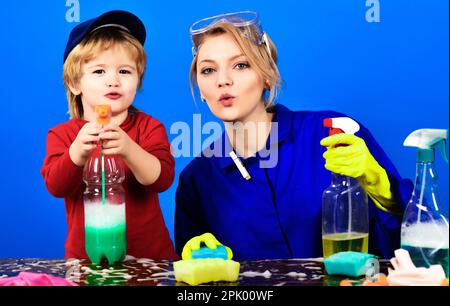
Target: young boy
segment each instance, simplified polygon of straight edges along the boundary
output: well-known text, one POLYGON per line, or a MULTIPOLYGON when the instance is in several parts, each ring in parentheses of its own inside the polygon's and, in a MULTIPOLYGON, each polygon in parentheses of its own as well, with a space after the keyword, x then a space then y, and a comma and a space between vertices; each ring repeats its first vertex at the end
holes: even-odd
POLYGON ((126 226, 127 254, 138 258, 167 259, 176 259, 176 255, 165 224, 158 200, 158 194, 171 186, 174 176, 174 161, 164 126, 156 119, 136 109, 132 105, 137 89, 141 87, 146 64, 146 55, 143 47, 146 36, 146 30, 140 19, 131 13, 123 11, 110 11, 98 17, 79 24, 71 31, 64 55, 63 77, 66 89, 71 120, 49 129, 46 146, 47 151, 41 171, 49 192, 56 197, 64 198, 68 225, 65 258, 87 258, 85 243, 83 195, 85 185, 82 179, 83 167, 98 142, 102 141, 102 151, 105 155, 116 154, 123 158, 126 177, 123 183, 126 202, 126 226), (103 127, 96 123, 95 106, 101 104, 111 105, 111 123, 103 127))

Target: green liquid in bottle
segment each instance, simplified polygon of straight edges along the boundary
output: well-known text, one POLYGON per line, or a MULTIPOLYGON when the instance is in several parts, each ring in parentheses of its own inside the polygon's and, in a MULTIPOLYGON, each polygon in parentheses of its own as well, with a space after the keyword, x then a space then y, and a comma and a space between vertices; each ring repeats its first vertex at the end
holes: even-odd
POLYGON ((85 243, 86 251, 92 263, 99 264, 104 256, 110 264, 121 261, 125 258, 126 252, 126 228, 124 224, 109 228, 103 228, 85 227, 85 243))
POLYGON ((119 205, 107 203, 104 205, 101 202, 85 205, 85 248, 88 256, 92 263, 99 264, 104 257, 110 264, 122 261, 126 255, 126 235, 125 212, 125 204, 119 204, 119 205))

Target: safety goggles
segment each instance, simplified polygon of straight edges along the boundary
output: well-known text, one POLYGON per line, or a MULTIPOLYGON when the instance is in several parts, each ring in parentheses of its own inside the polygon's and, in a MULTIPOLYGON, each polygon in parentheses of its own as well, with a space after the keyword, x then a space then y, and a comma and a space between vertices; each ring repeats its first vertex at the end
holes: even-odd
POLYGON ((192 48, 193 56, 195 56, 198 50, 202 35, 217 25, 224 23, 230 24, 241 30, 246 38, 250 40, 256 45, 260 45, 263 43, 268 43, 264 32, 260 24, 258 13, 253 11, 241 11, 230 13, 222 14, 202 19, 192 24, 189 30, 193 46, 192 48))

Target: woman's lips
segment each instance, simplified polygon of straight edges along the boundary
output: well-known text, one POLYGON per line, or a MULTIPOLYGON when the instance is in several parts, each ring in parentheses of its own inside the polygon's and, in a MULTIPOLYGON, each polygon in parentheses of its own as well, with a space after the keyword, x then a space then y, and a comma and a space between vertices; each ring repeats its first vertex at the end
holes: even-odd
POLYGON ((115 100, 119 99, 122 95, 118 93, 109 93, 105 95, 106 97, 110 99, 115 100))
POLYGON ((225 107, 229 107, 233 105, 235 98, 236 97, 223 97, 225 98, 220 98, 218 102, 225 107))

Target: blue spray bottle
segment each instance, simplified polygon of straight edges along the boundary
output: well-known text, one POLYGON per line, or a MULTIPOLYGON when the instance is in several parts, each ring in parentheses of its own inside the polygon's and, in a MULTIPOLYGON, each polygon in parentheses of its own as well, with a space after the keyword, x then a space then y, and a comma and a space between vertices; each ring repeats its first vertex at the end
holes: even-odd
MULTIPOLYGON (((367 194, 359 183, 357 179, 332 172, 332 181, 330 186, 324 190, 322 198, 322 235, 323 257, 326 258, 335 253, 347 251, 361 252, 368 253, 369 233, 368 204, 367 194)), ((324 126, 330 128, 329 136, 340 133, 353 134, 359 130, 359 124, 350 118, 344 117, 324 119, 324 126)))
POLYGON ((449 222, 440 209, 441 204, 439 199, 437 175, 434 163, 436 146, 439 150, 448 164, 448 159, 445 150, 445 143, 448 138, 448 130, 442 129, 420 129, 411 133, 405 140, 403 145, 418 148, 417 154, 416 171, 414 189, 410 200, 405 211, 403 218, 401 232, 401 247, 409 252, 414 264, 419 267, 428 267, 435 264, 441 264, 446 272, 446 276, 449 277, 449 222))

